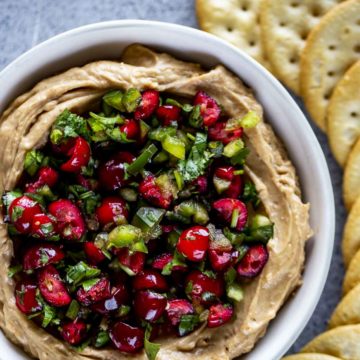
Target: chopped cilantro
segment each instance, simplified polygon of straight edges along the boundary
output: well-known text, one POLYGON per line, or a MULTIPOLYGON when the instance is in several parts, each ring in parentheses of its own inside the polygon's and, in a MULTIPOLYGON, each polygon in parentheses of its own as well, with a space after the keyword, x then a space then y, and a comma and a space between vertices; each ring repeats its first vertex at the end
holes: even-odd
POLYGON ((27 152, 25 157, 24 164, 24 168, 26 171, 30 176, 34 176, 40 167, 44 159, 44 154, 41 152, 37 150, 32 150, 27 152))
POLYGON ((145 332, 144 343, 144 349, 147 356, 149 360, 155 360, 158 352, 159 352, 160 348, 160 344, 157 344, 152 342, 151 343, 149 339, 151 335, 151 331, 152 329, 150 325, 148 325, 145 332))
POLYGON ((66 269, 66 281, 70 284, 74 284, 72 285, 77 286, 82 282, 86 280, 91 279, 101 274, 101 270, 90 266, 83 261, 79 261, 76 265, 70 266, 66 269))
POLYGON ((183 315, 181 318, 179 325, 179 335, 182 336, 183 336, 191 332, 198 326, 200 322, 199 315, 195 314, 190 314, 186 315, 183 315))

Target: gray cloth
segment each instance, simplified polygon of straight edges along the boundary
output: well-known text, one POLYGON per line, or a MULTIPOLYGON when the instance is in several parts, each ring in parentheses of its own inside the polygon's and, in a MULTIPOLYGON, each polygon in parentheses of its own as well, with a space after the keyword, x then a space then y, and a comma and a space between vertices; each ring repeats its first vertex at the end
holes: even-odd
MULTIPOLYGON (((195 16, 194 0, 103 0, 99 1, 89 0, 62 0, 58 1, 50 0, 0 0, 0 70, 18 56, 33 46, 57 34, 82 25, 106 20, 131 19, 141 19, 165 21, 194 27, 198 27, 195 16)), ((313 316, 303 332, 291 349, 290 353, 297 351, 312 338, 325 330, 331 313, 341 296, 341 286, 343 275, 343 267, 341 253, 341 236, 346 214, 343 204, 341 192, 342 184, 342 172, 331 154, 326 137, 312 124, 327 159, 335 192, 336 214, 336 243, 330 272, 324 292, 313 316)), ((306 114, 303 104, 299 99, 295 98, 302 109, 306 114)))

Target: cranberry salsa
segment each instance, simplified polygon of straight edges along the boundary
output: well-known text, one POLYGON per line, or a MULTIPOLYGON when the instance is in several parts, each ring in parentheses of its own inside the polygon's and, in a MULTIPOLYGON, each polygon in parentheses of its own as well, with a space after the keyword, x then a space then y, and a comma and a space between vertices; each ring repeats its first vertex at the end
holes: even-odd
POLYGON ((243 129, 256 126, 260 119, 253 111, 238 119, 226 117, 218 103, 204 91, 198 91, 193 99, 173 98, 167 94, 152 90, 130 89, 124 92, 115 89, 104 95, 100 104, 95 104, 91 112, 79 115, 66 110, 57 117, 46 144, 40 149, 28 151, 24 161, 24 171, 16 189, 3 194, 2 202, 9 233, 14 243, 14 259, 8 275, 16 281, 15 294, 16 304, 20 311, 50 333, 80 350, 89 345, 98 348, 112 346, 123 352, 134 353, 144 348, 149 359, 154 359, 160 348, 155 339, 166 336, 184 336, 201 327, 217 328, 232 320, 236 315, 233 308, 243 299, 243 288, 261 273, 268 260, 267 242, 273 235, 273 225, 266 215, 254 185, 244 174, 244 165, 249 151, 243 140, 243 129))

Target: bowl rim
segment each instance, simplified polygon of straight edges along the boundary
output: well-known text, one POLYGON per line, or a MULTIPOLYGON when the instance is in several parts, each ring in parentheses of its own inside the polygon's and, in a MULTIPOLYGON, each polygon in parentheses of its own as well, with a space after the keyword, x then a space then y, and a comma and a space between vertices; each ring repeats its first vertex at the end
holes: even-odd
MULTIPOLYGON (((325 156, 319 143, 310 125, 298 105, 281 83, 266 69, 242 50, 227 42, 213 35, 198 29, 182 25, 160 21, 129 19, 123 20, 114 20, 98 22, 81 26, 58 34, 38 44, 13 60, 0 71, 0 82, 5 81, 7 76, 15 69, 21 66, 24 61, 36 53, 40 53, 45 49, 60 40, 68 40, 73 37, 83 33, 106 29, 133 28, 152 28, 172 31, 194 36, 201 37, 205 40, 229 49, 234 53, 243 58, 253 67, 258 71, 262 73, 273 86, 279 95, 297 112, 296 116, 302 119, 301 127, 311 143, 312 149, 316 153, 318 165, 320 166, 318 176, 320 176, 323 189, 327 192, 326 199, 328 205, 324 210, 324 216, 327 220, 328 228, 324 230, 325 236, 328 240, 328 246, 324 250, 323 263, 316 276, 318 280, 317 287, 311 297, 312 301, 308 305, 305 312, 303 310, 301 319, 296 326, 292 325, 292 334, 278 351, 275 359, 280 358, 290 347, 297 339, 307 324, 313 314, 323 292, 329 271, 334 248, 335 228, 335 206, 333 190, 329 171, 325 156)), ((0 347, 3 342, 4 334, 0 330, 0 347)), ((9 104, 5 104, 5 109, 8 105, 9 104)))

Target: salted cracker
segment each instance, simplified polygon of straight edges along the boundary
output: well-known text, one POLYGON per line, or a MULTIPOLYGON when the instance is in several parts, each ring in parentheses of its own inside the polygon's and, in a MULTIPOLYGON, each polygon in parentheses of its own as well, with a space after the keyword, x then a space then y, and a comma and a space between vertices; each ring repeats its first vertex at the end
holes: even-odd
POLYGON ((340 0, 263 0, 261 4, 260 21, 262 42, 264 47, 274 75, 295 93, 299 93, 300 56, 305 44, 307 38, 312 28, 318 24, 322 16, 333 7, 342 1, 340 0))
POLYGON ((350 151, 359 137, 360 135, 360 59, 348 70, 336 86, 330 99, 327 116, 327 131, 331 148, 336 159, 341 166, 344 166, 350 151))
POLYGON ((352 64, 360 58, 360 0, 348 0, 336 6, 325 15, 309 34, 305 47, 301 54, 300 73, 300 91, 304 98, 305 103, 313 119, 322 130, 326 130, 326 113, 331 95, 335 86, 352 64))
POLYGON ((260 38, 260 29, 259 20, 260 4, 261 0, 196 0, 196 14, 201 29, 213 34, 231 43, 245 52, 266 67, 269 67, 260 38))

